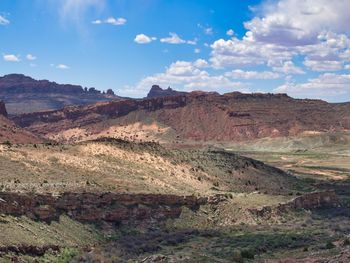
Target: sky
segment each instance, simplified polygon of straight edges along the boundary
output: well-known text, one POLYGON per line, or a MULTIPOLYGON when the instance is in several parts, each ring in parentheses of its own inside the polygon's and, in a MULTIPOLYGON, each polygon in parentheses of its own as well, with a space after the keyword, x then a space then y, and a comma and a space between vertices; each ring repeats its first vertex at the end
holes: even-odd
POLYGON ((19 73, 38 79, 46 79, 60 83, 77 84, 102 90, 113 89, 117 95, 133 97, 145 97, 153 84, 184 91, 202 90, 223 93, 234 91, 284 93, 297 98, 323 99, 332 102, 350 101, 350 0, 342 0, 158 0, 0 0, 0 75, 19 73))

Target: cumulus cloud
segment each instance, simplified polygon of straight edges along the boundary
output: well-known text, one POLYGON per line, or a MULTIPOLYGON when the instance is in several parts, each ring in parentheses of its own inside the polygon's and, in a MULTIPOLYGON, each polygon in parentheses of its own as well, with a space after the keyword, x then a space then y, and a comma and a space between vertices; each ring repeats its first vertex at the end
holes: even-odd
POLYGON ((291 62, 296 57, 304 58, 304 66, 313 71, 334 71, 342 69, 343 65, 350 60, 350 40, 347 35, 347 28, 350 21, 347 11, 350 7, 350 1, 337 0, 333 1, 321 0, 309 0, 301 2, 297 0, 281 0, 277 1, 267 1, 257 9, 257 16, 243 24, 247 30, 245 35, 241 38, 233 37, 228 40, 221 39, 217 40, 211 45, 212 51, 210 60, 215 68, 246 66, 267 65, 277 71, 282 72, 288 71, 289 74, 299 74, 304 71, 291 66, 291 62))
POLYGON ((19 56, 18 55, 10 54, 5 54, 4 56, 3 54, 3 58, 5 61, 12 62, 19 62, 20 60, 19 56))
POLYGON ((234 34, 234 31, 232 29, 228 29, 230 30, 227 30, 226 35, 231 36, 235 35, 234 34))
POLYGON ((170 86, 179 90, 190 91, 197 90, 212 91, 216 91, 219 89, 222 91, 230 91, 237 90, 246 91, 247 87, 241 82, 235 82, 222 75, 211 75, 206 71, 199 68, 207 65, 206 60, 197 60, 196 62, 180 61, 173 62, 163 73, 154 74, 143 79, 134 87, 128 87, 122 92, 130 94, 135 94, 146 93, 152 85, 157 84, 165 87, 170 86))
POLYGON ((273 71, 274 71, 286 74, 305 74, 305 72, 300 68, 296 66, 295 65, 292 61, 285 61, 280 65, 276 65, 272 67, 273 71))
POLYGON ((0 15, 0 25, 6 25, 10 24, 10 21, 6 18, 4 16, 0 15))
POLYGON ((202 51, 198 48, 195 48, 194 51, 194 53, 198 54, 202 51))
POLYGON ((346 95, 350 95, 350 75, 346 74, 325 73, 316 78, 310 79, 304 83, 295 83, 291 81, 284 84, 275 89, 276 92, 284 92, 297 97, 328 98, 348 94, 346 95))
POLYGON ((184 40, 175 33, 174 32, 170 32, 169 35, 169 37, 162 38, 161 37, 160 42, 164 43, 175 44, 185 44, 196 45, 197 42, 195 38, 195 40, 184 40))
POLYGON ((27 54, 26 56, 27 60, 28 60, 32 61, 37 59, 37 57, 31 54, 27 54))
POLYGON ((341 61, 323 60, 324 61, 314 60, 306 58, 304 62, 304 65, 314 71, 337 71, 343 68, 343 64, 341 61))
POLYGON ((100 19, 92 21, 91 23, 97 25, 104 24, 108 24, 116 26, 120 26, 125 25, 127 21, 126 19, 121 17, 119 18, 110 17, 104 20, 100 20, 100 19))
POLYGON ((64 64, 59 64, 55 67, 58 69, 67 70, 65 69, 70 69, 70 67, 64 64))
POLYGON ((245 71, 238 69, 230 72, 226 72, 225 75, 226 77, 230 77, 234 79, 275 79, 280 78, 280 75, 277 73, 269 71, 260 71, 262 72, 254 71, 245 71))
POLYGON ((200 68, 204 68, 209 66, 208 62, 206 60, 202 59, 197 59, 193 64, 195 67, 200 68))
POLYGON ((150 37, 144 34, 139 34, 135 37, 134 41, 139 44, 147 44, 157 39, 155 38, 157 37, 150 37))

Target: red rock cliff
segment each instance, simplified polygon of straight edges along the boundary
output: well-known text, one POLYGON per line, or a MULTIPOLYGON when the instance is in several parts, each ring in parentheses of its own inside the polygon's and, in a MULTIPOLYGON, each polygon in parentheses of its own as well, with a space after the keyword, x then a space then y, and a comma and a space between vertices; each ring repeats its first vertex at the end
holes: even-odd
POLYGON ((133 221, 154 219, 161 220, 168 218, 175 218, 181 215, 182 207, 187 207, 191 209, 197 209, 201 205, 206 203, 208 199, 202 198, 197 198, 193 196, 186 196, 186 197, 170 195, 146 194, 125 194, 105 193, 101 194, 93 193, 65 193, 60 196, 56 197, 49 195, 20 194, 16 193, 0 193, 0 213, 18 216, 25 215, 33 219, 47 221, 56 220, 63 213, 76 220, 83 221, 97 221, 101 220, 113 222, 133 221))

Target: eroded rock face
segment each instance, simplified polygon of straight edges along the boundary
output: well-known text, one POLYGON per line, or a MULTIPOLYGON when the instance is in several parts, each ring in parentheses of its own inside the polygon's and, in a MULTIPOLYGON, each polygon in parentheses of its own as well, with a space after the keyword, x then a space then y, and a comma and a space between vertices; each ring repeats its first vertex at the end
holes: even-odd
POLYGON ((248 209, 250 212, 257 217, 269 217, 273 214, 281 215, 289 211, 293 211, 297 210, 304 209, 310 210, 325 207, 331 207, 337 205, 339 201, 334 191, 325 191, 323 192, 318 192, 310 193, 299 196, 288 202, 279 204, 276 206, 266 206, 259 208, 248 209))
POLYGON ((7 115, 7 113, 5 105, 3 101, 0 101, 0 115, 2 115, 6 117, 7 115))
POLYGON ((161 87, 157 85, 153 85, 149 92, 147 96, 147 98, 165 97, 173 96, 184 95, 187 93, 185 92, 181 92, 174 90, 169 87, 166 89, 159 88, 161 87))
POLYGON ((59 109, 71 105, 81 105, 89 103, 94 103, 100 101, 106 101, 120 99, 110 89, 107 93, 103 93, 94 88, 84 88, 80 85, 60 84, 46 80, 36 80, 30 77, 20 74, 11 74, 0 77, 0 99, 5 101, 7 108, 9 114, 19 114, 23 113, 59 109))
POLYGON ((180 216, 183 207, 187 207, 194 210, 207 202, 207 198, 197 198, 193 196, 186 196, 186 197, 170 195, 144 194, 123 194, 107 193, 103 194, 91 193, 65 193, 57 197, 50 195, 40 195, 9 193, 0 193, 0 213, 18 216, 25 215, 32 219, 49 222, 53 220, 57 220, 62 213, 66 214, 76 220, 84 222, 90 222, 102 220, 112 222, 134 221, 154 219, 161 220, 169 218, 176 218, 180 216))
POLYGON ((71 107, 55 111, 20 115, 12 119, 22 127, 26 127, 31 131, 44 136, 49 133, 58 135, 65 130, 79 127, 88 129, 93 132, 97 123, 109 125, 107 121, 123 117, 123 125, 127 125, 142 122, 146 119, 151 119, 171 128, 179 138, 197 141, 242 141, 267 137, 294 136, 307 131, 316 131, 320 132, 341 131, 350 129, 350 103, 340 104, 333 104, 318 100, 306 100, 294 99, 284 94, 244 94, 237 92, 221 95, 214 93, 202 93, 195 92, 184 95, 137 100, 128 100, 99 103, 93 105, 77 107, 71 107))

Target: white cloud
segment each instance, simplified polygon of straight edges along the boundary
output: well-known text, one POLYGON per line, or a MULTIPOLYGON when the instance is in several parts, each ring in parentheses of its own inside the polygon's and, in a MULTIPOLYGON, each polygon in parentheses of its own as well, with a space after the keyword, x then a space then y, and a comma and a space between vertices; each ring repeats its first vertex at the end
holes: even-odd
POLYGON ((273 1, 268 1, 261 7, 264 16, 255 18, 245 23, 245 27, 252 33, 253 37, 256 41, 276 44, 286 46, 299 46, 308 45, 317 43, 317 37, 321 31, 328 30, 338 32, 347 32, 350 21, 347 10, 350 10, 350 2, 342 0, 328 1, 330 0, 309 0, 300 2, 299 0, 281 0, 277 2, 273 1))
MULTIPOLYGON (((296 57, 305 58, 303 65, 314 71, 334 71, 342 69, 343 64, 350 61, 350 41, 347 28, 350 22, 350 18, 347 11, 350 7, 350 1, 337 0, 333 1, 323 0, 308 0, 301 2, 298 0, 281 0, 277 1, 267 1, 262 5, 255 9, 257 16, 243 25, 248 29, 243 38, 232 37, 230 40, 219 39, 212 44, 211 61, 214 67, 219 68, 245 66, 266 65, 279 72, 284 72, 287 74, 299 74, 304 72, 301 68, 297 68, 289 62, 296 57)), ((235 33, 227 31, 228 34, 235 33)))
POLYGON ((26 58, 28 58, 26 59, 32 61, 37 59, 37 57, 31 54, 27 54, 26 58))
POLYGON ((128 21, 124 18, 119 18, 115 19, 114 17, 110 17, 106 19, 105 22, 106 23, 113 25, 126 25, 124 24, 128 21))
POLYGON ((314 71, 337 71, 342 69, 343 67, 343 63, 340 61, 335 61, 327 60, 321 61, 317 60, 313 60, 306 58, 304 62, 304 65, 314 71))
POLYGON ((126 87, 122 93, 129 95, 144 93, 145 94, 153 84, 157 84, 165 87, 170 86, 178 90, 191 91, 195 90, 212 91, 216 91, 220 88, 220 91, 235 91, 233 90, 247 91, 245 84, 238 82, 234 82, 228 78, 222 75, 211 75, 206 71, 202 70, 197 67, 206 65, 205 60, 198 60, 194 63, 183 61, 177 61, 168 67, 165 72, 149 76, 143 79, 134 87, 126 87))
POLYGON ((0 15, 0 25, 6 25, 10 24, 10 21, 4 17, 5 16, 0 15))
POLYGON ((204 26, 199 23, 197 25, 201 30, 202 28, 203 32, 207 35, 212 35, 213 33, 213 28, 208 26, 204 26))
POLYGON ((126 19, 121 17, 119 18, 110 17, 104 20, 102 20, 98 19, 91 22, 93 24, 97 25, 104 24, 108 24, 112 25, 119 26, 125 25, 127 21, 126 19))
POLYGON ((232 29, 228 29, 230 30, 227 30, 226 35, 231 36, 235 35, 234 34, 234 31, 232 29))
POLYGON ((135 37, 134 41, 139 44, 146 44, 151 42, 157 39, 155 38, 157 37, 150 37, 144 34, 139 34, 135 37))
POLYGON ((5 61, 12 62, 19 62, 20 60, 19 56, 17 55, 9 54, 5 54, 4 56, 3 54, 3 58, 5 61))
POLYGON ((186 41, 180 38, 176 33, 171 32, 169 33, 170 37, 162 38, 159 40, 163 43, 176 44, 181 44, 186 43, 186 41))
POLYGON ((347 65, 346 66, 345 64, 344 69, 349 70, 350 70, 350 64, 347 65))
POLYGON ((286 74, 305 74, 305 72, 300 68, 294 65, 295 64, 291 61, 285 61, 281 64, 283 65, 276 65, 272 67, 273 71, 274 71, 286 74))
POLYGON ((193 52, 197 54, 201 52, 202 51, 198 48, 195 48, 194 50, 195 51, 193 52))
POLYGON ((193 39, 195 40, 190 40, 186 41, 187 44, 192 45, 196 45, 197 43, 197 39, 193 39))
POLYGON ((280 77, 281 76, 277 73, 269 71, 260 71, 262 72, 254 71, 245 71, 238 69, 230 72, 226 72, 225 75, 226 77, 230 77, 234 79, 276 79, 280 77))
POLYGON ((275 89, 276 92, 285 92, 293 96, 300 97, 323 98, 327 98, 344 95, 350 95, 350 75, 346 74, 325 73, 316 78, 310 79, 305 83, 296 83, 289 81, 275 89))
POLYGON ((175 44, 186 44, 195 45, 197 44, 197 40, 184 40, 175 33, 174 32, 170 32, 169 35, 169 37, 162 38, 161 37, 160 42, 164 43, 175 44))
POLYGON ((206 28, 204 29, 204 33, 208 35, 212 35, 213 33, 213 28, 211 27, 206 28))
POLYGON ((194 66, 198 68, 202 68, 209 67, 209 65, 207 61, 203 59, 197 59, 193 64, 194 66))
POLYGON ((62 69, 63 70, 70 69, 70 67, 64 64, 60 64, 55 67, 58 69, 62 69))
POLYGON ((98 19, 99 20, 95 20, 90 23, 94 24, 98 25, 103 23, 102 20, 98 19))

